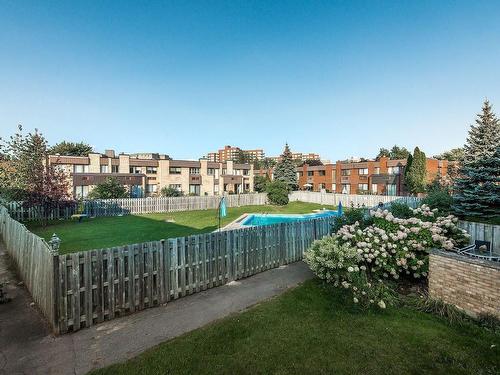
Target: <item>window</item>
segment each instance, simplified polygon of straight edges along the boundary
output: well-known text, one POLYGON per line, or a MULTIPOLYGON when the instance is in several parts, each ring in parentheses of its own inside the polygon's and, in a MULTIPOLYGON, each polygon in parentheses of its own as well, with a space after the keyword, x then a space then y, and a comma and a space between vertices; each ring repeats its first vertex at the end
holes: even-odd
POLYGON ((76 173, 88 173, 88 170, 89 166, 87 165, 74 165, 73 172, 76 173))
POLYGON ((118 173, 119 171, 119 166, 117 165, 112 165, 111 168, 112 173, 118 173))
POLYGON ((350 194, 350 184, 342 184, 342 194, 350 194))
POLYGON ((396 184, 387 184, 387 189, 386 191, 387 195, 394 195, 392 196, 396 195, 396 188, 397 188, 396 184))
POLYGON ((371 184, 371 191, 373 194, 377 194, 378 192, 378 188, 377 184, 371 184))
POLYGON ((245 169, 242 170, 244 176, 248 176, 249 174, 249 170, 245 169))
POLYGON ((400 167, 398 166, 394 166, 396 167, 388 167, 388 174, 393 174, 393 175, 401 173, 400 172, 400 167))
POLYGON ((100 173, 109 173, 109 169, 108 165, 101 165, 100 168, 100 173))
POLYGON ((325 176, 326 174, 327 173, 323 170, 319 170, 318 173, 319 176, 325 176))
POLYGON ((374 174, 379 174, 380 172, 380 167, 375 167, 374 170, 374 174))
POLYGON ((75 186, 74 190, 74 194, 76 198, 84 198, 88 195, 89 191, 89 186, 85 186, 81 185, 83 186, 75 186))
POLYGON ((180 192, 181 190, 182 192, 182 188, 181 184, 170 184, 169 187, 176 190, 180 192))
POLYGON ((319 191, 320 190, 327 188, 326 187, 324 183, 322 183, 318 184, 319 191))
POLYGON ((208 168, 207 170, 207 174, 210 175, 215 175, 215 169, 213 168, 208 168))
POLYGON ((362 192, 368 191, 368 184, 364 183, 360 184, 358 184, 358 190, 360 191, 364 191, 362 192))
POLYGON ((351 170, 349 169, 344 169, 341 171, 341 175, 344 176, 350 176, 351 174, 351 170))
POLYGON ((190 184, 189 187, 189 194, 192 195, 200 195, 201 190, 200 189, 200 185, 196 185, 190 184))
POLYGON ((297 172, 297 178, 299 178, 303 176, 303 172, 297 172))
POLYGON ((200 174, 200 168, 194 167, 190 168, 189 169, 189 173, 192 174, 200 174))
POLYGON ((362 168, 358 169, 359 176, 360 175, 368 175, 368 168, 362 168))
POLYGON ((336 183, 333 183, 332 186, 332 191, 335 192, 336 192, 336 183))
POLYGON ((242 170, 239 169, 235 169, 234 172, 235 175, 242 175, 242 170))
POLYGON ((228 169, 224 168, 222 170, 222 175, 226 175, 227 174, 227 170, 228 169))
POLYGON ((307 174, 309 176, 313 176, 314 175, 314 171, 308 171, 307 174))
POLYGON ((214 186, 214 193, 217 194, 219 193, 219 185, 217 184, 215 185, 214 186))
POLYGON ((246 191, 250 191, 250 184, 246 183, 244 185, 244 190, 246 191))
POLYGON ((181 167, 169 167, 169 174, 181 174, 181 167))
POLYGON ((153 167, 149 166, 151 167, 146 167, 146 173, 149 174, 157 174, 157 167, 153 167))
POLYGON ((146 184, 146 192, 148 193, 152 193, 157 192, 157 184, 146 184))
POLYGON ((129 173, 135 174, 139 174, 143 172, 142 171, 140 167, 131 166, 133 167, 129 167, 129 173))

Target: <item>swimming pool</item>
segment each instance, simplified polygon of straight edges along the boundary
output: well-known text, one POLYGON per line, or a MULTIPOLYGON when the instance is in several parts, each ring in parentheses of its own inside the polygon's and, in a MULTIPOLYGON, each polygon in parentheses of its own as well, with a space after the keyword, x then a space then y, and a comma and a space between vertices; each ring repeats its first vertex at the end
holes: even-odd
POLYGON ((259 226, 275 224, 301 221, 311 219, 322 218, 329 217, 338 216, 338 212, 330 210, 325 210, 320 212, 309 214, 252 214, 247 216, 241 223, 242 226, 259 226))

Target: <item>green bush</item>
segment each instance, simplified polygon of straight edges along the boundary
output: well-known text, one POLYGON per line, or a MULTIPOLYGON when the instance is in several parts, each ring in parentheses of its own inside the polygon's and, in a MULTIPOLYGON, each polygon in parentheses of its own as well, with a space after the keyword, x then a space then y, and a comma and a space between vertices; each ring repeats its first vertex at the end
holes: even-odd
POLYGON ((347 225, 352 225, 357 222, 364 228, 366 226, 372 224, 372 219, 365 214, 365 209, 359 208, 350 208, 345 210, 343 216, 339 217, 335 217, 334 222, 332 226, 332 230, 335 234, 342 226, 347 225))
POLYGON ((271 181, 267 175, 265 176, 255 176, 254 181, 254 190, 259 193, 264 192, 268 189, 267 188, 268 185, 271 181))
POLYGON ((179 197, 183 195, 182 191, 180 191, 172 187, 168 187, 166 186, 161 189, 160 193, 162 197, 179 197))
POLYGON ((409 218, 413 216, 413 213, 411 209, 407 204, 401 203, 394 203, 390 206, 389 210, 394 216, 398 218, 405 219, 409 218))
POLYGON ((273 181, 267 185, 267 193, 268 199, 271 204, 284 206, 288 204, 289 200, 288 196, 289 192, 288 185, 281 181, 273 181))
POLYGON ((90 192, 87 197, 89 199, 111 199, 126 198, 130 196, 130 195, 126 188, 119 182, 117 178, 113 177, 108 177, 105 181, 101 183, 96 185, 90 192))
POLYGON ((453 199, 446 189, 437 189, 429 191, 426 197, 422 200, 422 204, 426 204, 432 209, 438 209, 439 214, 448 214, 451 212, 451 208, 453 201, 453 199))

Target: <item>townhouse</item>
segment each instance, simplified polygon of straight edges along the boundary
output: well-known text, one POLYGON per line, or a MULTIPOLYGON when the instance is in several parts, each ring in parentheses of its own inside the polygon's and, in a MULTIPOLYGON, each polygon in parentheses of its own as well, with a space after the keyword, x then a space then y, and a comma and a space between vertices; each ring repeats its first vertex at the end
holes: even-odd
MULTIPOLYGON (((318 166, 310 166, 306 164, 297 168, 297 173, 299 189, 304 190, 319 191, 324 190, 331 192, 351 194, 405 195, 408 193, 405 188, 404 179, 404 172, 406 164, 406 159, 394 160, 384 157, 377 160, 355 161, 339 161, 334 164, 326 164, 318 166)), ((436 176, 446 176, 450 162, 445 160, 427 159, 426 165, 428 182, 434 180, 436 176)), ((259 170, 257 173, 263 175, 268 173, 272 179, 272 171, 259 170)))
POLYGON ((170 187, 176 189, 187 195, 219 195, 225 193, 242 193, 254 191, 253 165, 247 164, 237 164, 231 161, 223 162, 213 162, 203 159, 197 161, 172 159, 166 155, 154 153, 132 154, 122 154, 116 155, 113 150, 107 150, 104 154, 92 153, 87 156, 75 156, 53 155, 49 156, 49 163, 63 170, 67 173, 70 183, 71 193, 76 197, 84 197, 98 184, 103 182, 109 177, 114 177, 122 184, 126 186, 132 197, 157 196, 163 187, 170 187))

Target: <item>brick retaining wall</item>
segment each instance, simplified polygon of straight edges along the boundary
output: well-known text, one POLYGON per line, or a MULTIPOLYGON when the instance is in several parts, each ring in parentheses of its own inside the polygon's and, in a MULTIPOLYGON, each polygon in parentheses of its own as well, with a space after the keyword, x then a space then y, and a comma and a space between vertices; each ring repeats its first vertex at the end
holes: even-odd
POLYGON ((430 253, 429 266, 429 295, 433 298, 440 299, 447 303, 454 305, 472 315, 476 315, 482 313, 487 313, 495 315, 500 318, 500 263, 475 259, 449 252, 434 250, 430 253))

